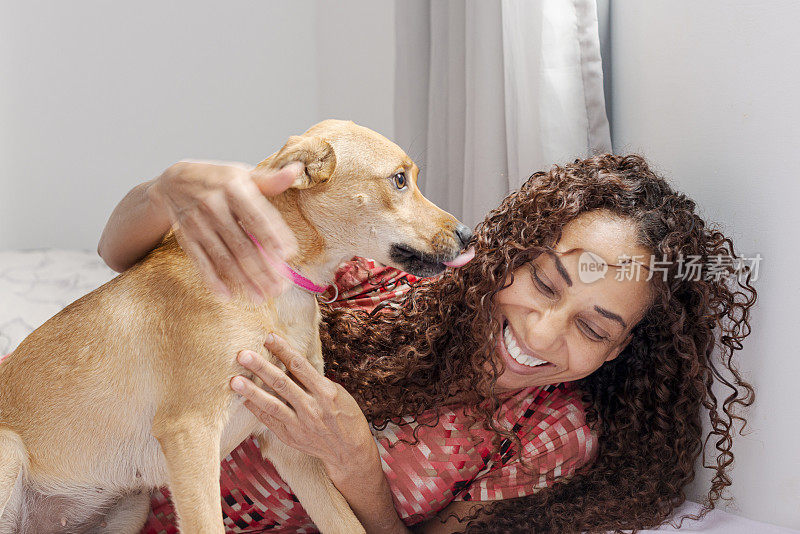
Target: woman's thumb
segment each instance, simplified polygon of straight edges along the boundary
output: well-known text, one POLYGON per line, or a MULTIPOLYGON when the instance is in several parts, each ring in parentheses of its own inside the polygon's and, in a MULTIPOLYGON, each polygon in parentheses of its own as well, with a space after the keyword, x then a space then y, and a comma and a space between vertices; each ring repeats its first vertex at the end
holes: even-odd
POLYGON ((304 170, 303 164, 299 162, 292 162, 281 169, 277 171, 271 170, 252 170, 251 177, 261 192, 266 196, 274 196, 279 194, 289 188, 295 180, 304 170))

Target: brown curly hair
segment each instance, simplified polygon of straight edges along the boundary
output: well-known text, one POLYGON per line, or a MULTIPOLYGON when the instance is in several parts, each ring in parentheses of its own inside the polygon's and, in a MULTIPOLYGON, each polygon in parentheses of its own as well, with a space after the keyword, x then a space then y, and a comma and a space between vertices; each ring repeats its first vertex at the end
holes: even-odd
MULTIPOLYGON (((467 532, 569 532, 650 528, 662 523, 685 499, 684 487, 695 477, 695 463, 710 438, 714 444, 710 468, 714 470, 705 510, 711 509, 731 482, 727 470, 733 461, 734 420, 746 423, 736 409, 753 404, 754 391, 737 370, 732 357, 750 331, 749 313, 757 297, 746 268, 746 276, 679 276, 679 259, 697 255, 705 266, 718 255, 737 258, 732 241, 695 214, 695 203, 654 173, 641 156, 603 154, 533 174, 520 189, 512 193, 477 226, 473 240, 476 258, 461 269, 450 269, 437 278, 422 280, 392 305, 372 313, 343 309, 323 308, 322 340, 329 375, 353 394, 367 416, 379 428, 404 416, 419 417, 454 401, 475 406, 474 414, 501 439, 512 440, 519 455, 519 438, 498 425, 494 418, 500 405, 494 383, 502 370, 492 356, 501 326, 492 314, 494 295, 513 281, 512 271, 558 241, 564 225, 582 213, 603 208, 631 220, 638 230, 638 243, 668 263, 667 276, 652 277, 655 298, 645 316, 632 330, 633 338, 620 355, 577 383, 585 403, 587 421, 599 437, 598 458, 568 479, 562 479, 530 496, 494 502, 484 514, 470 516, 464 526, 467 532), (707 412, 711 431, 704 439, 701 416, 707 412), (714 392, 721 387, 729 391, 721 402, 714 392)), ((437 419, 417 422, 432 425, 437 419)))

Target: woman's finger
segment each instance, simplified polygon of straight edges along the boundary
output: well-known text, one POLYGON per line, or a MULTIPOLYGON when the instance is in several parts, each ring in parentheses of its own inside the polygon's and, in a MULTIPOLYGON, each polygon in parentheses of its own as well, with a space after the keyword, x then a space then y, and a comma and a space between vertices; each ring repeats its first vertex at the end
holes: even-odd
POLYGON ((309 391, 316 396, 322 396, 328 398, 335 396, 336 392, 335 385, 315 369, 308 360, 301 355, 282 338, 270 332, 265 343, 266 348, 283 362, 289 372, 309 391))
POLYGON ((281 193, 291 186, 292 184, 304 170, 304 166, 302 162, 296 161, 286 165, 277 171, 271 168, 257 167, 250 169, 250 176, 262 195, 269 197, 275 196, 281 193))
POLYGON ((217 275, 210 259, 200 246, 195 241, 185 238, 184 232, 180 227, 176 227, 174 234, 180 246, 194 262, 201 274, 205 279, 208 286, 225 300, 231 299, 232 294, 231 292, 217 275))
POLYGON ((248 400, 246 400, 243 405, 249 410, 279 439, 288 445, 293 446, 294 444, 294 434, 289 430, 284 422, 270 415, 252 402, 248 400))
POLYGON ((208 201, 207 209, 210 216, 214 218, 216 230, 252 284, 258 286, 268 293, 277 296, 283 288, 283 279, 264 258, 255 245, 245 233, 230 211, 222 197, 208 201))
POLYGON ((251 351, 241 351, 238 356, 238 362, 249 370, 254 372, 264 383, 268 387, 272 389, 275 393, 288 402, 297 410, 306 409, 308 404, 311 399, 309 395, 283 371, 268 361, 260 355, 251 351))
POLYGON ((249 409, 263 421, 264 418, 271 418, 279 421, 288 427, 296 424, 297 417, 295 412, 288 406, 272 395, 255 385, 253 382, 242 376, 236 376, 231 379, 230 385, 232 389, 243 396, 246 400, 245 404, 250 403, 249 409))
POLYGON ((169 198, 164 197, 163 202, 173 224, 174 234, 179 244, 186 254, 191 258, 211 289, 222 296, 224 300, 229 300, 232 296, 232 291, 221 279, 212 259, 196 237, 197 229, 191 228, 191 221, 181 214, 169 198))
MULTIPOLYGON (((234 214, 242 223, 245 229, 254 235, 267 253, 274 257, 277 261, 281 261, 294 255, 297 250, 297 244, 295 236, 283 219, 279 211, 265 198, 252 179, 242 181, 232 182, 228 188, 228 201, 234 214)), ((298 174, 293 168, 281 170, 282 174, 293 173, 298 174)))
POLYGON ((207 226, 199 214, 188 213, 181 218, 181 225, 186 233, 185 241, 195 243, 201 247, 217 272, 223 272, 240 283, 243 287, 249 290, 254 301, 260 304, 264 301, 266 295, 260 287, 252 282, 217 234, 207 226))

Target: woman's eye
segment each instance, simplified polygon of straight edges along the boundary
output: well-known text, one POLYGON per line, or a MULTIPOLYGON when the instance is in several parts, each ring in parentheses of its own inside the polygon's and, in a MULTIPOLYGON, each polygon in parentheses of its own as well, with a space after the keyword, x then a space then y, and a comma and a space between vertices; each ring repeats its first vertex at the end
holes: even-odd
POLYGON ((605 337, 593 330, 588 324, 583 321, 577 321, 581 326, 581 328, 584 332, 591 340, 596 341, 601 341, 605 339, 605 337))
POLYGON ((534 280, 536 285, 542 293, 551 298, 556 296, 556 291, 545 283, 539 276, 537 270, 535 266, 531 266, 532 276, 534 280))
POLYGON ((402 190, 407 186, 406 175, 403 171, 394 175, 393 178, 394 184, 397 189, 402 190))

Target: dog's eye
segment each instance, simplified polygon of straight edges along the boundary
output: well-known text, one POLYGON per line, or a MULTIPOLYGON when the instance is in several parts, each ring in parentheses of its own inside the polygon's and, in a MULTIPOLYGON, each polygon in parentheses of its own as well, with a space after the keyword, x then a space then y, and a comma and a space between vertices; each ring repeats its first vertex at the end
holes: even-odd
POLYGON ((405 188, 407 184, 406 179, 406 174, 403 172, 394 175, 393 180, 396 187, 401 190, 405 188))

